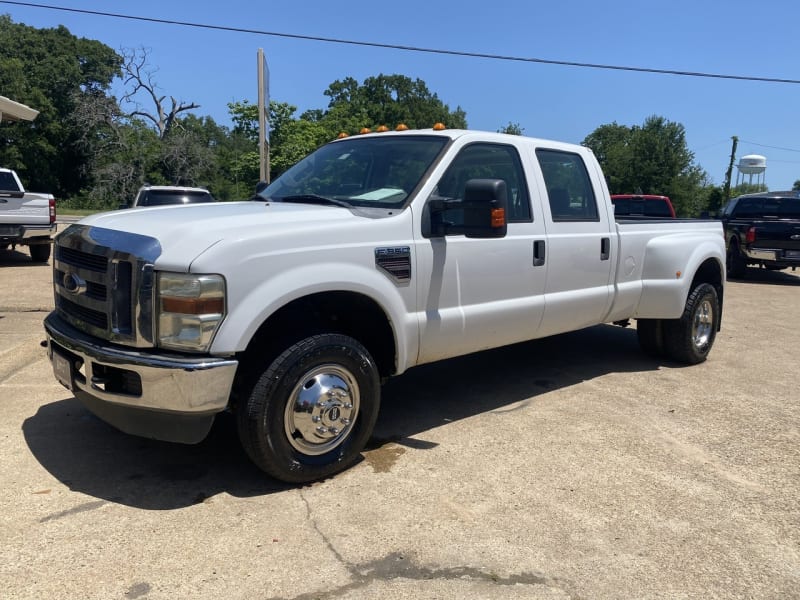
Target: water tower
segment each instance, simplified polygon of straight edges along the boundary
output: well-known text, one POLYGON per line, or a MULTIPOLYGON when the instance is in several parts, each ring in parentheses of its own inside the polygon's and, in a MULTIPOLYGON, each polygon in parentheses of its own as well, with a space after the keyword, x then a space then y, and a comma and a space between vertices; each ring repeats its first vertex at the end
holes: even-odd
POLYGON ((737 166, 738 172, 736 185, 745 184, 745 176, 748 176, 747 184, 752 186, 755 175, 755 185, 765 187, 766 156, 753 154, 744 156, 741 158, 737 166))

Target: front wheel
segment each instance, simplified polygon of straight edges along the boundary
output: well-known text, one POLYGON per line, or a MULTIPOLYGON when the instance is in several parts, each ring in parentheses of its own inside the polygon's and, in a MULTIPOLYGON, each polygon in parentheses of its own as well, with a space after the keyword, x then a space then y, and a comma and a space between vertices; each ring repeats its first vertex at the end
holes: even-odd
POLYGON ((714 286, 704 283, 697 286, 690 292, 681 318, 664 322, 664 338, 666 353, 669 357, 679 362, 690 364, 696 364, 705 361, 713 345, 718 327, 720 315, 718 295, 714 286))
POLYGON ((322 334, 309 337, 293 345, 274 360, 258 377, 249 395, 237 409, 239 435, 244 449, 257 466, 276 479, 290 483, 306 483, 327 477, 352 465, 369 439, 377 417, 380 401, 380 382, 376 365, 366 348, 353 338, 337 334, 322 334))

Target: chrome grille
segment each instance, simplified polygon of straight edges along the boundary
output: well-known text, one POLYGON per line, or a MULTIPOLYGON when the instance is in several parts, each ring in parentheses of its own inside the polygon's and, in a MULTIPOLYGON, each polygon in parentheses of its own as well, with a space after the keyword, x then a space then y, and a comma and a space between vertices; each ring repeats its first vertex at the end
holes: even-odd
POLYGON ((94 327, 104 330, 108 330, 108 320, 106 315, 99 311, 89 309, 67 299, 62 296, 57 296, 57 309, 68 315, 94 327))
POLYGON ((96 337, 130 346, 143 347, 153 346, 152 306, 153 263, 160 253, 160 246, 154 238, 75 224, 56 238, 53 266, 53 275, 56 312, 74 326, 96 337))
POLYGON ((93 254, 62 246, 57 246, 56 253, 56 257, 59 261, 81 268, 103 273, 107 272, 108 266, 108 260, 106 256, 93 254))

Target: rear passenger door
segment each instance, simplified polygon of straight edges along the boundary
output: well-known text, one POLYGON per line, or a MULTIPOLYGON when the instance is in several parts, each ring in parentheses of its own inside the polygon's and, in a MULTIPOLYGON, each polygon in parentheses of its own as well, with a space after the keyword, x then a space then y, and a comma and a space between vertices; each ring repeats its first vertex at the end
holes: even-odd
POLYGON ((539 335, 543 336, 577 329, 601 322, 609 310, 613 297, 613 265, 617 263, 616 232, 612 230, 606 205, 600 192, 603 188, 595 169, 588 169, 581 154, 559 149, 538 148, 534 154, 544 182, 547 199, 543 202, 546 215, 548 269, 545 290, 545 311, 539 335))

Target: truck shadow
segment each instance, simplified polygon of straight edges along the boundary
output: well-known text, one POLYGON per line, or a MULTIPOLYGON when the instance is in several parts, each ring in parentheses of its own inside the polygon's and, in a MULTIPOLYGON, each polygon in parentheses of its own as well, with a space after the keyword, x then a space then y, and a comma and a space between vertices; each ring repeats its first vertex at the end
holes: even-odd
MULTIPOLYGON (((44 405, 22 424, 23 434, 30 450, 43 467, 72 490, 104 500, 147 510, 172 510, 203 502, 222 491, 237 497, 260 496, 294 488, 272 480, 252 465, 238 443, 234 418, 227 413, 219 416, 208 438, 196 446, 172 444, 125 435, 91 415, 74 397, 44 405)), ((411 438, 431 429, 464 418, 526 402, 535 403, 539 395, 614 372, 644 372, 657 369, 660 363, 645 356, 639 350, 634 330, 602 325, 590 329, 483 352, 418 367, 384 386, 381 411, 368 451, 392 443, 423 449, 434 445, 411 438)))
POLYGON ((50 262, 33 262, 30 255, 27 251, 18 249, 13 250, 9 249, 0 249, 0 267, 6 266, 25 267, 50 267, 50 262))
POLYGON ((744 278, 731 279, 730 281, 734 283, 753 284, 761 284, 785 286, 800 286, 800 272, 794 272, 789 269, 778 271, 772 271, 761 268, 752 268, 747 268, 746 273, 744 278))

